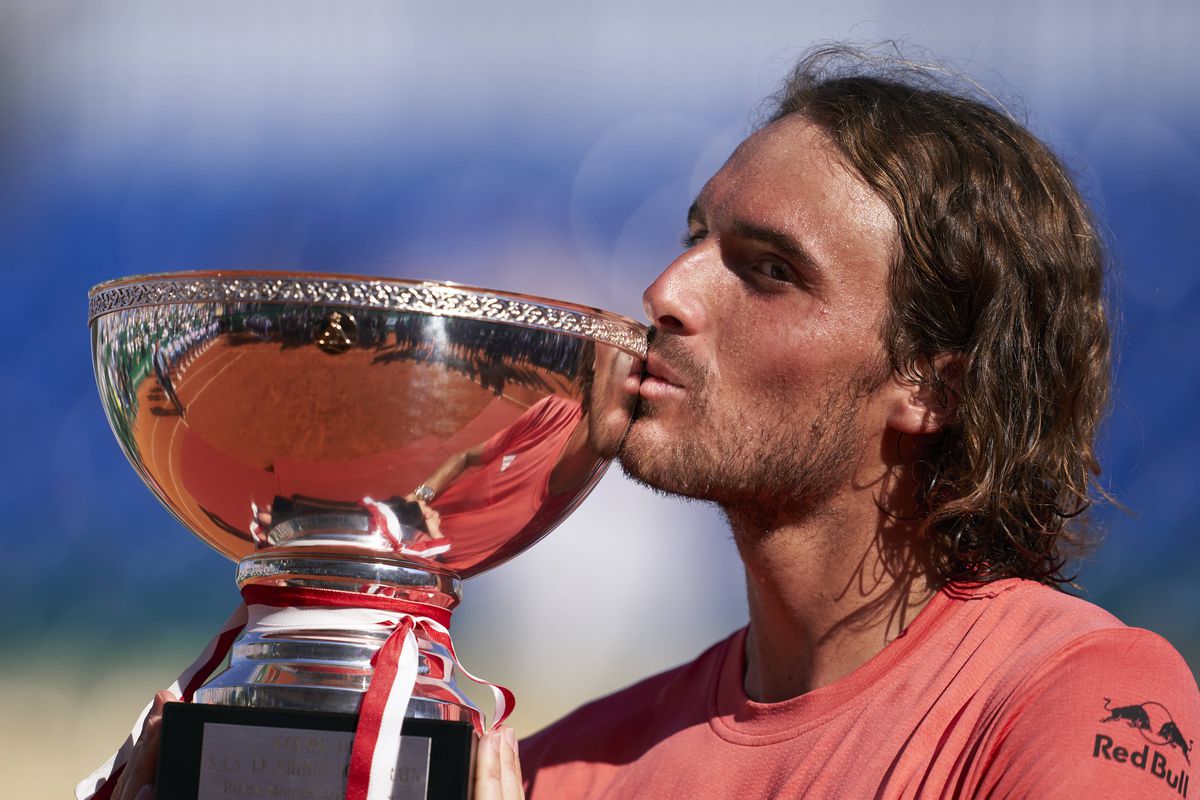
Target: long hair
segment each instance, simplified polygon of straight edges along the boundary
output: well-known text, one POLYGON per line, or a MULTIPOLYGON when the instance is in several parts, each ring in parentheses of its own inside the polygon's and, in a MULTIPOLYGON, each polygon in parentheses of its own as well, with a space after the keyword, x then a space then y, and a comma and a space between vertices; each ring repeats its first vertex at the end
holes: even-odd
POLYGON ((1107 495, 1097 482, 1100 469, 1093 443, 1109 403, 1110 335, 1103 286, 1105 253, 1090 211, 1057 158, 1027 130, 989 102, 946 88, 940 72, 838 46, 816 50, 801 61, 775 99, 769 123, 796 113, 824 130, 850 167, 888 204, 898 225, 900 246, 890 273, 890 310, 883 334, 894 372, 942 397, 949 421, 912 467, 920 486, 921 534, 941 580, 990 580, 1016 575, 1053 585, 1069 581, 1064 565, 1087 537, 1086 513, 1093 500, 1107 495))

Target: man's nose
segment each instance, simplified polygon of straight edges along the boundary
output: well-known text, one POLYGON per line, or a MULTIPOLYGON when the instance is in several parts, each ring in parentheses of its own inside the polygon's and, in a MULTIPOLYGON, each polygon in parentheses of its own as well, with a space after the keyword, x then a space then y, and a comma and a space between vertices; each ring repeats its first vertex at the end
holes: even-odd
POLYGON ((680 335, 689 335, 697 332, 703 328, 706 318, 703 288, 703 268, 700 262, 700 256, 694 248, 682 254, 663 271, 658 277, 643 293, 643 310, 651 324, 664 331, 680 335))

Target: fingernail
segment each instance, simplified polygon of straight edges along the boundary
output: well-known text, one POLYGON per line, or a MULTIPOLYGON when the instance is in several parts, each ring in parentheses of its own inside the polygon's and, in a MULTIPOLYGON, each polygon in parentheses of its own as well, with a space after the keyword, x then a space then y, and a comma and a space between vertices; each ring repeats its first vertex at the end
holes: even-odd
POLYGON ((507 727, 503 729, 503 733, 505 740, 509 747, 515 750, 517 746, 517 738, 514 729, 507 727))
POLYGON ((489 745, 493 753, 500 754, 501 736, 498 731, 493 731, 488 734, 489 740, 489 745))

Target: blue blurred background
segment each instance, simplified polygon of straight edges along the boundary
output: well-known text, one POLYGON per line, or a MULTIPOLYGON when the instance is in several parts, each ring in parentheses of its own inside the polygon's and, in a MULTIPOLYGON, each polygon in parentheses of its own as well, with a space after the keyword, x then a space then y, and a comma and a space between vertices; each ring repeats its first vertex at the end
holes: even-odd
MULTIPOLYGON (((1010 106, 1067 161, 1103 221, 1113 245, 1118 333, 1117 396, 1103 448, 1107 484, 1131 511, 1101 510, 1106 542, 1080 571, 1085 594, 1126 621, 1168 636, 1196 671, 1200 659, 1196 484, 1200 469, 1200 333, 1200 61, 1193 46, 1200 19, 1195 2, 842 2, 690 2, 588 4, 449 2, 28 2, 0 3, 0 260, 8 293, 0 354, 5 450, 0 488, 4 553, 0 566, 4 643, 0 657, 0 782, 23 797, 60 796, 120 741, 143 699, 189 661, 237 602, 232 566, 186 533, 157 503, 124 461, 102 416, 90 369, 84 298, 91 284, 126 274, 201 268, 278 268, 446 279, 573 300, 641 317, 640 291, 676 253, 687 204, 756 120, 755 110, 801 53, 814 41, 898 39, 948 60, 1010 106)), ((515 689, 521 704, 513 723, 527 733, 581 701, 689 657, 745 620, 737 556, 713 510, 652 496, 613 471, 573 519, 522 558, 469 584, 455 627, 466 665, 515 689)))

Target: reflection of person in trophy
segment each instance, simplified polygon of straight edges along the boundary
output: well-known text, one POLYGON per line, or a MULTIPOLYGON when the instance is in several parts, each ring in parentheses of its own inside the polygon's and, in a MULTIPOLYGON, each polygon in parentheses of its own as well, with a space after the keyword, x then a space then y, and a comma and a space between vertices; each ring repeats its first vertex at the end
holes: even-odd
POLYGON ((574 457, 588 443, 580 402, 551 394, 530 407, 514 423, 485 441, 450 456, 407 497, 438 514, 441 528, 454 544, 453 558, 467 563, 494 556, 504 544, 520 547, 520 535, 507 539, 494 535, 497 527, 515 533, 524 529, 535 516, 555 510, 556 498, 565 498, 590 475, 594 462, 574 457))
POLYGON ((156 377, 163 391, 181 418, 185 416, 185 411, 183 406, 176 394, 170 375, 169 362, 166 354, 161 347, 155 344, 152 355, 152 362, 156 377))
POLYGON ((1060 590, 1073 578, 1064 566, 1088 505, 1101 497, 1094 440, 1109 393, 1109 342, 1100 236, 1081 197, 1051 152, 1009 116, 952 88, 933 88, 938 73, 847 51, 820 52, 800 65, 779 96, 770 122, 743 142, 698 195, 688 215, 684 251, 644 292, 652 332, 640 402, 620 456, 628 474, 658 490, 718 503, 727 518, 746 572, 749 624, 689 663, 583 707, 521 745, 521 764, 532 798, 770 798, 1176 797, 1186 788, 1186 753, 1164 752, 1152 776, 1141 736, 1098 727, 1108 697, 1169 707, 1179 730, 1200 731, 1200 696, 1188 666, 1168 643, 1060 590), (1142 769, 1121 763, 1141 751, 1142 769))
POLYGON ((366 519, 366 531, 355 543, 359 546, 427 559, 442 555, 451 548, 440 530, 440 514, 422 503, 406 499, 396 498, 380 501, 365 495, 358 503, 339 503, 308 498, 277 496, 267 511, 251 503, 250 533, 257 547, 306 544, 305 539, 316 539, 316 543, 322 543, 322 531, 307 536, 304 530, 285 530, 290 520, 303 520, 315 514, 338 513, 366 519))
MULTIPOLYGON (((581 350, 581 397, 578 401, 552 394, 532 405, 516 421, 487 440, 452 455, 438 467, 406 498, 438 514, 441 526, 454 544, 454 559, 464 562, 505 554, 495 549, 495 529, 545 532, 542 521, 558 517, 575 497, 579 487, 594 476, 596 461, 613 457, 630 420, 627 398, 637 391, 638 376, 629 373, 636 360, 616 347, 596 347, 589 341, 581 350)), ((519 533, 506 540, 506 546, 517 552, 524 546, 525 537, 519 533)))
POLYGON ((586 410, 588 447, 595 455, 607 459, 615 457, 631 421, 631 405, 628 399, 637 395, 641 377, 641 363, 627 352, 613 347, 595 347, 589 344, 584 351, 594 350, 594 366, 590 379, 583 384, 583 403, 586 410))
POLYGON ((430 559, 443 555, 451 549, 451 544, 445 541, 440 526, 440 514, 423 503, 408 500, 400 501, 380 502, 365 496, 361 503, 368 511, 370 524, 369 531, 383 537, 394 552, 404 555, 430 559))

